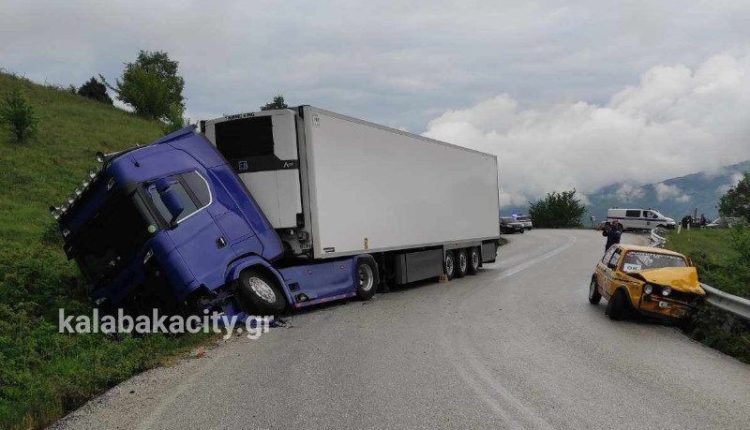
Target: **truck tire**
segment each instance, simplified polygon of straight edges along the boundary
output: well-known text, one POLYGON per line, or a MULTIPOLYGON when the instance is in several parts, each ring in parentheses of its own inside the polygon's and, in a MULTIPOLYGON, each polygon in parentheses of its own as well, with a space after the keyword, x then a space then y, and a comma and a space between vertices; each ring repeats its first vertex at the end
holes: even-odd
POLYGON ((478 247, 471 247, 468 254, 469 260, 468 273, 474 275, 478 272, 479 266, 480 266, 481 258, 480 252, 478 247))
POLYGON ((465 249, 460 249, 456 251, 455 256, 456 263, 455 276, 457 278, 462 278, 467 274, 468 270, 469 262, 468 255, 465 249))
POLYGON ((456 269, 456 264, 454 255, 452 251, 445 251, 444 262, 444 273, 447 279, 449 280, 453 279, 456 269))
POLYGON ((621 320, 625 318, 627 314, 627 299, 625 293, 622 289, 618 289, 609 300, 607 306, 606 313, 611 320, 621 320))
POLYGON ((588 299, 591 304, 595 305, 599 303, 602 297, 598 290, 598 286, 595 277, 592 277, 591 282, 589 288, 589 294, 588 299))
POLYGON ((274 315, 281 312, 285 309, 286 305, 284 294, 275 282, 271 281, 267 275, 253 270, 245 270, 240 274, 239 281, 239 291, 245 305, 247 312, 256 312, 260 314, 274 315))
POLYGON ((356 260, 355 280, 356 294, 358 299, 363 300, 368 300, 372 298, 377 287, 378 277, 377 267, 373 259, 369 258, 360 258, 356 260))

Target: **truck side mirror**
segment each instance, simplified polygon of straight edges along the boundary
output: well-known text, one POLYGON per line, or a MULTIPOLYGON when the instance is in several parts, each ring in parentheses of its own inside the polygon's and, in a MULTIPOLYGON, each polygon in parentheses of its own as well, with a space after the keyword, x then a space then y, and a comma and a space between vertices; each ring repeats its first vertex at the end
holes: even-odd
POLYGON ((164 178, 163 178, 156 181, 155 185, 161 199, 167 209, 172 217, 170 221, 169 219, 170 228, 176 227, 176 219, 183 213, 184 208, 176 191, 174 186, 174 182, 164 178))

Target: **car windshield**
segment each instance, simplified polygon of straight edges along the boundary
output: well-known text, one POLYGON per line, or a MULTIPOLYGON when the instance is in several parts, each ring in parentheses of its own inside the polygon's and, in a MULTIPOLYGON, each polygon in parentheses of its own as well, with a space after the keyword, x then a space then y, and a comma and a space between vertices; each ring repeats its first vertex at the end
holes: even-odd
POLYGON ((627 252, 623 260, 622 271, 627 273, 636 272, 644 270, 672 267, 687 267, 685 259, 680 256, 660 253, 639 251, 631 251, 627 252))

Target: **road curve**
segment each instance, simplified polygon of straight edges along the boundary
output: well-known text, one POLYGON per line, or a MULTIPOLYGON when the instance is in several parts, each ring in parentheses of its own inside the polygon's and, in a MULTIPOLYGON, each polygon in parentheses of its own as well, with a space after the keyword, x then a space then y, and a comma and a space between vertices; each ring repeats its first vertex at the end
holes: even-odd
POLYGON ((350 302, 291 316, 289 327, 274 329, 257 341, 237 337, 199 359, 186 360, 174 366, 152 370, 129 380, 60 421, 53 429, 137 428, 141 429, 224 428, 473 428, 584 429, 588 428, 747 429, 750 422, 750 367, 688 339, 675 328, 643 322, 611 322, 604 314, 604 302, 596 307, 587 303, 587 287, 594 264, 602 254, 603 238, 590 230, 538 230, 511 237, 511 243, 501 249, 499 262, 485 267, 478 275, 443 283, 425 283, 378 296, 368 303, 350 302))

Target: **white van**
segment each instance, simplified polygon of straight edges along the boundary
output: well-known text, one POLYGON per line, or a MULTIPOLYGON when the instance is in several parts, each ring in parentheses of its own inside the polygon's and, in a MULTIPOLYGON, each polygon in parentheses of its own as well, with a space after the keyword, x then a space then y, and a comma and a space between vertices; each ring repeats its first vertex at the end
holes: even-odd
POLYGON ((672 228, 676 225, 674 219, 662 215, 659 211, 652 209, 630 209, 610 208, 607 213, 607 221, 619 220, 625 230, 637 230, 652 229, 657 227, 672 228))

